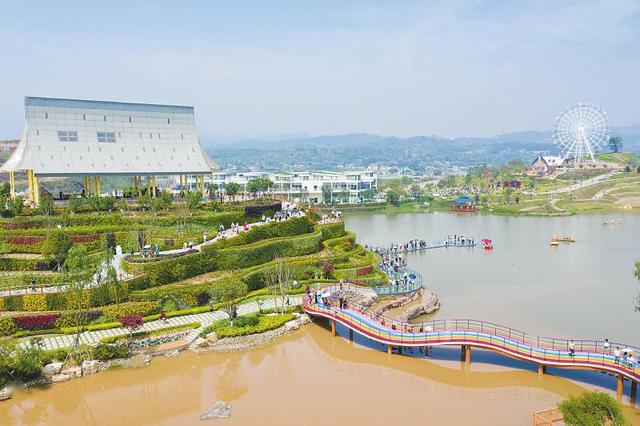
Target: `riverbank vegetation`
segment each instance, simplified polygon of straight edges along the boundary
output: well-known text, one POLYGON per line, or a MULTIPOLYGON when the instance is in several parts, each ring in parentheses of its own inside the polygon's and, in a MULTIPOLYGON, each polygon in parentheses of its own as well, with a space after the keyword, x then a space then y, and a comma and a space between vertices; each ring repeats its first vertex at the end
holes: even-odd
POLYGON ((608 394, 601 392, 594 391, 592 392, 586 392, 577 396, 571 396, 559 404, 559 408, 564 418, 564 422, 570 426, 587 426, 610 425, 620 426, 629 424, 623 414, 622 405, 608 394))

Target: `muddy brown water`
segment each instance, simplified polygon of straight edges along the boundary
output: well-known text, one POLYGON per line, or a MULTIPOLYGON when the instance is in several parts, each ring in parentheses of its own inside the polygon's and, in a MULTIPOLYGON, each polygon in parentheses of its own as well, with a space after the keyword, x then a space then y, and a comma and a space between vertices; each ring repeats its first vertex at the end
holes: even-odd
MULTIPOLYGON (((45 388, 17 392, 11 400, 0 403, 0 425, 172 425, 176 424, 281 425, 291 424, 310 425, 352 425, 359 422, 371 425, 387 425, 393 422, 452 425, 469 424, 529 425, 534 411, 551 407, 568 395, 581 392, 586 387, 564 378, 484 363, 473 363, 468 370, 459 360, 429 360, 393 355, 338 337, 333 338, 322 321, 318 321, 261 349, 242 353, 198 355, 186 352, 174 359, 155 358, 149 366, 109 371, 45 388), (218 400, 225 400, 232 404, 230 419, 200 421, 198 415, 218 400)), ((626 407, 627 415, 635 422, 640 419, 633 408, 626 407)))

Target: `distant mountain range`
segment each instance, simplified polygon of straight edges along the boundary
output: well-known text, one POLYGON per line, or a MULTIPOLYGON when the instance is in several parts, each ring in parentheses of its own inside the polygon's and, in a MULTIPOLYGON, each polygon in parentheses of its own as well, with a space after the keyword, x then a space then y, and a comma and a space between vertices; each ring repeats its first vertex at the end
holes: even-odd
MULTIPOLYGON (((215 161, 224 169, 248 170, 253 169, 280 170, 306 169, 334 169, 370 166, 374 165, 418 172, 426 172, 485 164, 501 164, 515 158, 531 162, 537 154, 558 153, 557 147, 553 144, 551 131, 524 131, 504 134, 492 137, 460 137, 451 139, 434 136, 419 136, 404 138, 363 133, 321 136, 293 135, 286 137, 233 139, 203 141, 205 147, 215 161)), ((624 150, 640 153, 640 125, 612 128, 612 134, 622 136, 624 140, 624 150)))

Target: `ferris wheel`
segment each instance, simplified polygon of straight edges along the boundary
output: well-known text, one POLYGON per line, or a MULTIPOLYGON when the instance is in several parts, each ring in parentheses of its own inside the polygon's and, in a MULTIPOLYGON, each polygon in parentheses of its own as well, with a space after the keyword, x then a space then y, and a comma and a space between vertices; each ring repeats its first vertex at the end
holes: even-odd
POLYGON ((564 158, 569 159, 573 159, 575 163, 580 163, 584 159, 590 158, 595 163, 595 154, 608 142, 610 134, 608 123, 607 115, 600 107, 590 104, 581 103, 566 109, 557 117, 553 135, 554 142, 560 149, 564 158))

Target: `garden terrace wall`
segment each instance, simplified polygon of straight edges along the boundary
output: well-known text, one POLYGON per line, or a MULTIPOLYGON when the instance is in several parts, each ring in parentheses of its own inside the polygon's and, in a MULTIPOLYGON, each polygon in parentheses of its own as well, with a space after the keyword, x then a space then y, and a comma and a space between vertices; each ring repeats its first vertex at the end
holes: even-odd
POLYGON ((242 246, 219 249, 209 246, 203 246, 200 253, 182 256, 177 258, 145 263, 130 263, 123 260, 122 265, 127 272, 141 276, 129 281, 131 290, 141 290, 151 287, 167 284, 217 270, 226 270, 241 269, 268 262, 278 257, 291 257, 305 255, 318 252, 322 234, 319 230, 313 233, 289 237, 273 238, 242 246))

